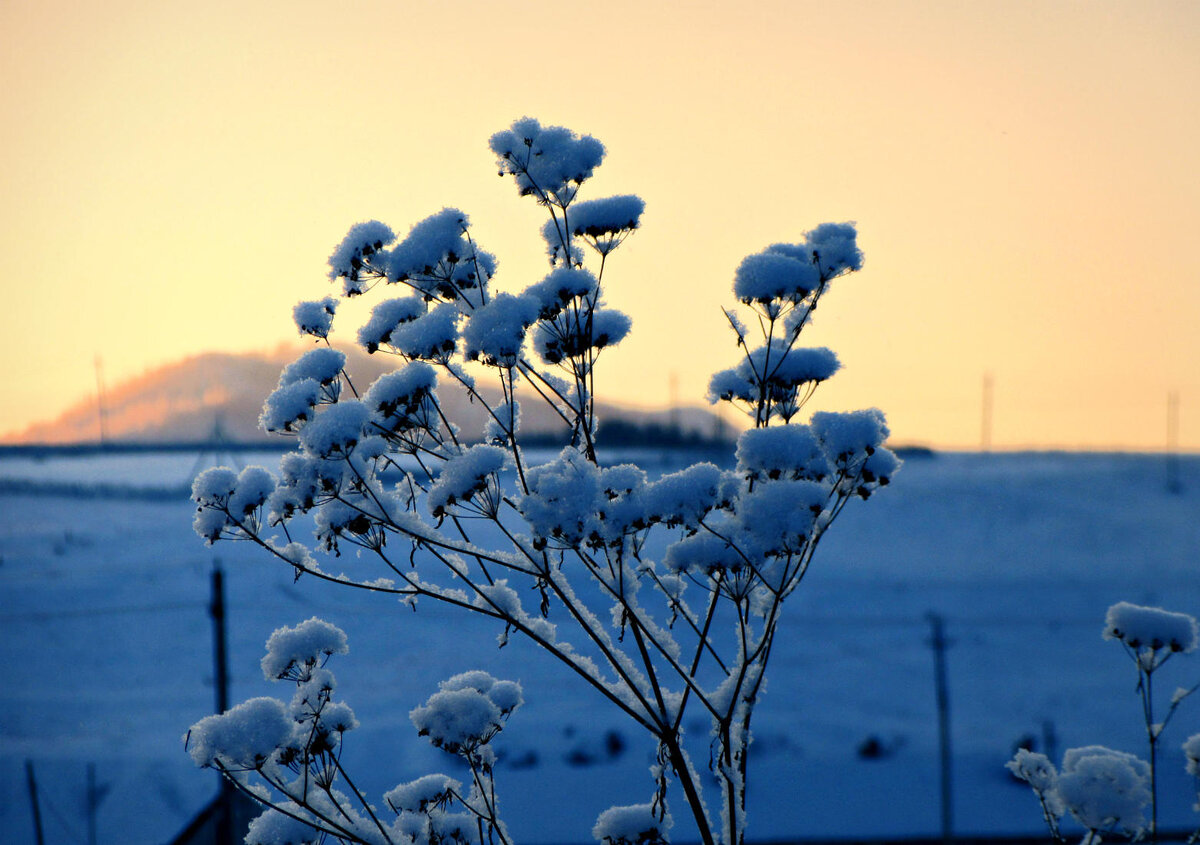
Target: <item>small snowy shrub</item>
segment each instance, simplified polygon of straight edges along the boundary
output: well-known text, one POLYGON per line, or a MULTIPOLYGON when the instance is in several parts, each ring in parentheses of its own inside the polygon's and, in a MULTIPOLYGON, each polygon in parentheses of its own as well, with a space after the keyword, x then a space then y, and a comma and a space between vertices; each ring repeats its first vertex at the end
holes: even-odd
MULTIPOLYGON (((1148 834, 1151 841, 1158 841, 1157 792, 1158 747, 1163 731, 1182 701, 1199 687, 1177 688, 1170 699, 1166 713, 1159 721, 1154 718, 1153 676, 1173 654, 1194 652, 1197 644, 1197 620, 1190 615, 1120 602, 1108 608, 1102 637, 1120 642, 1135 665, 1138 677, 1137 687, 1148 741, 1149 763, 1129 753, 1098 746, 1069 749, 1064 755, 1060 772, 1044 755, 1020 749, 1006 767, 1032 788, 1055 842, 1066 842, 1058 823, 1067 813, 1086 829, 1085 843, 1099 843, 1102 834, 1119 833, 1136 840, 1148 834), (1144 811, 1148 807, 1151 814, 1148 823, 1144 811)), ((1200 781, 1200 733, 1183 743, 1188 772, 1200 781)), ((1200 840, 1200 828, 1190 841, 1200 840)))
MULTIPOLYGON (((400 234, 378 220, 355 224, 329 257, 329 277, 347 298, 398 286, 403 294, 380 299, 364 324, 348 333, 369 353, 394 356, 396 367, 360 393, 344 370, 346 357, 332 346, 339 299, 330 295, 294 307, 296 328, 319 344, 286 369, 262 409, 262 427, 298 441, 277 472, 212 470, 195 481, 196 531, 209 543, 230 538, 253 542, 301 575, 387 594, 413 607, 428 600, 494 619, 501 640, 520 635, 539 645, 643 731, 656 760, 641 791, 600 815, 593 834, 608 845, 665 843, 673 824, 667 801, 681 799, 700 842, 743 845, 746 826, 746 782, 753 711, 761 695, 783 604, 803 580, 822 537, 845 506, 887 485, 900 463, 884 446, 889 431, 879 410, 814 414, 807 425, 796 420, 813 391, 841 368, 834 352, 797 344, 818 303, 837 280, 863 266, 854 225, 823 223, 793 242, 771 245, 733 268, 733 291, 760 334, 753 340, 735 309, 726 311, 741 358, 711 380, 709 399, 744 409, 751 427, 739 438, 733 470, 703 463, 654 479, 637 466, 602 463, 593 401, 598 360, 628 335, 633 321, 606 301, 617 249, 641 226, 645 205, 636 195, 576 199, 606 153, 600 141, 526 118, 490 138, 498 169, 548 213, 542 229, 550 271, 520 292, 494 292, 495 258, 480 248, 465 212, 443 208, 400 234), (521 447, 520 402, 546 402, 570 432, 570 444, 553 459, 533 467, 521 447), (460 389, 488 412, 482 442, 472 442, 447 420, 438 394, 460 389), (322 562, 350 547, 359 552, 349 574, 330 575, 322 562), (684 732, 697 710, 712 727, 705 737, 684 732), (499 402, 477 385, 497 384, 499 402)), ((250 841, 311 842, 310 828, 341 842, 509 842, 497 814, 491 742, 523 699, 519 686, 476 672, 453 677, 410 715, 419 735, 466 760, 472 780, 466 788, 444 775, 429 775, 383 796, 389 816, 360 795, 339 762, 344 735, 357 724, 349 709, 333 700, 333 678, 324 663, 347 649, 343 634, 324 622, 313 620, 272 635, 263 668, 268 677, 297 684, 291 705, 260 698, 194 726, 188 746, 197 764, 216 768, 271 809, 253 827, 250 841)))

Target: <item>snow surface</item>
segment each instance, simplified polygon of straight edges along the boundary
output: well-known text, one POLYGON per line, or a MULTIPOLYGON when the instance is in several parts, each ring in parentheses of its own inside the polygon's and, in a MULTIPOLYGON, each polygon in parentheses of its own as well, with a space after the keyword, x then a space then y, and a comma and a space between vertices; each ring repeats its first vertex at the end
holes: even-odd
MULTIPOLYGON (((495 741, 501 808, 517 841, 585 843, 602 809, 650 800, 653 748, 588 689, 516 636, 498 650, 496 625, 422 601, 414 612, 392 599, 304 579, 293 584, 290 568, 242 542, 205 548, 191 531, 193 508, 182 493, 195 455, 0 460, 0 625, 7 647, 0 658, 0 828, 15 843, 34 839, 23 763, 34 763, 48 843, 84 842, 86 766, 94 762, 104 796, 97 817, 99 842, 146 843, 168 841, 216 793, 216 775, 194 768, 180 738, 213 709, 209 576, 216 558, 226 572, 232 704, 282 692, 258 667, 271 632, 317 615, 347 632, 352 652, 334 657, 340 699, 352 707, 362 727, 347 736, 344 761, 360 786, 377 799, 395 786, 440 771, 463 778, 451 759, 418 737, 407 715, 451 676, 474 669, 520 682, 526 701, 495 741), (179 490, 179 497, 67 498, 33 492, 33 480, 179 490)), ((1196 615, 1200 608, 1196 562, 1200 544, 1200 458, 1181 459, 1182 495, 1168 493, 1166 459, 1160 455, 949 455, 909 460, 888 489, 864 503, 852 503, 824 540, 811 571, 788 606, 753 731, 749 839, 936 834, 939 828, 936 715, 928 611, 945 618, 955 766, 955 828, 962 833, 1043 833, 1037 801, 1003 769, 1019 740, 1053 723, 1056 766, 1066 748, 1098 745, 1146 756, 1134 667, 1117 643, 1101 639, 1107 607, 1122 601, 1196 615), (868 760, 855 752, 872 738, 882 755, 868 760)), ((1163 827, 1183 827, 1200 821, 1181 745, 1200 730, 1200 705, 1188 698, 1163 735, 1160 788, 1163 827)), ((1156 674, 1162 694, 1200 680, 1200 659, 1180 653, 1156 674)), ((678 460, 626 454, 656 477, 682 469, 678 460)), ((690 840, 684 803, 674 801, 674 839, 690 840)), ((359 575, 364 564, 348 552, 337 562, 359 575)), ((271 455, 244 459, 273 468, 271 455)))

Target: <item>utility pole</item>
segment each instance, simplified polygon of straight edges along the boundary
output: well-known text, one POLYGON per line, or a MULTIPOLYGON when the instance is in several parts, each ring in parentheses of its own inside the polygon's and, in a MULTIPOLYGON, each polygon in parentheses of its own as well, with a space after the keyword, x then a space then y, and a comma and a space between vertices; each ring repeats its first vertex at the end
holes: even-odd
MULTIPOLYGON (((219 559, 214 561, 211 582, 211 594, 210 615, 213 621, 215 706, 218 714, 228 711, 228 683, 223 573, 219 559)), ((219 808, 216 820, 216 845, 233 845, 232 814, 232 785, 220 774, 219 808)))
POLYGON ((98 432, 99 442, 103 445, 107 440, 107 427, 106 418, 107 414, 105 389, 103 375, 102 357, 98 354, 94 358, 94 363, 97 392, 98 432))
POLYGON ((1179 412, 1180 408, 1179 395, 1176 390, 1168 391, 1167 404, 1167 491, 1176 495, 1181 492, 1182 487, 1179 475, 1179 412))
POLYGON ((96 824, 96 817, 99 801, 99 791, 96 786, 95 763, 88 763, 86 768, 87 776, 87 793, 86 797, 87 811, 87 839, 88 845, 97 845, 96 824))
POLYGON ((992 436, 993 396, 993 378, 991 372, 985 372, 983 380, 981 420, 981 450, 986 452, 991 450, 992 436))
POLYGON ((44 837, 38 797, 38 793, 33 764, 32 760, 27 759, 25 763, 26 777, 31 804, 36 845, 44 845, 44 837))
POLYGON ((945 652, 949 644, 944 634, 944 619, 939 615, 931 612, 926 615, 931 627, 931 637, 929 642, 934 653, 936 701, 937 701, 940 760, 941 826, 942 841, 950 844, 953 840, 952 782, 951 763, 952 759, 949 714, 949 700, 945 656, 945 652))

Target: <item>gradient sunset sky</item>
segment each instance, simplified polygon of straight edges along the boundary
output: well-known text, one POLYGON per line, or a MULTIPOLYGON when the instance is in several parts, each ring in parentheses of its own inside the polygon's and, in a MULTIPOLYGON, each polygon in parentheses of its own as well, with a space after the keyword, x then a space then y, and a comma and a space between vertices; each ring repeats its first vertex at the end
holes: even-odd
MULTIPOLYGON (((983 380, 993 379, 995 446, 1160 449, 1167 443, 1167 394, 1179 394, 1181 447, 1200 450, 1200 2, 606 2, 228 2, 8 0, 0 6, 0 197, 0 265, 8 333, 1 353, 8 376, 0 434, 52 417, 95 390, 94 359, 100 355, 109 385, 202 350, 261 351, 294 339, 292 303, 335 292, 325 279, 325 259, 352 223, 376 217, 399 231, 448 204, 470 213, 475 238, 501 260, 495 288, 516 291, 544 275, 539 208, 497 175, 486 138, 524 114, 598 136, 609 155, 583 197, 635 192, 647 201, 642 227, 615 255, 605 277, 608 301, 633 316, 634 334, 601 359, 597 393, 643 405, 667 404, 674 373, 680 402, 702 402, 709 374, 738 360, 719 306, 729 304, 733 270, 743 256, 829 221, 857 221, 867 266, 830 290, 804 343, 833 347, 845 369, 817 393, 812 409, 881 407, 897 441, 977 448, 983 380)), ((338 314, 347 340, 355 308, 338 314)))

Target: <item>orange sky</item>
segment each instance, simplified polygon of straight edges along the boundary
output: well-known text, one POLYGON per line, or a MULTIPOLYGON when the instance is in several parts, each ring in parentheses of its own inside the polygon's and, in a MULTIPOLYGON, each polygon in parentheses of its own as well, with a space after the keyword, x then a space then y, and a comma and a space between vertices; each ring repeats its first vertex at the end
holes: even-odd
POLYGON ((610 153, 585 196, 636 192, 648 203, 642 226, 605 273, 609 301, 634 317, 634 335, 602 359, 598 392, 642 404, 666 403, 673 371, 682 401, 701 401, 709 373, 737 361, 720 312, 740 257, 829 221, 857 220, 867 266, 830 292, 806 341, 835 348, 846 368, 816 395, 814 408, 882 407, 898 440, 969 449, 979 445, 982 377, 994 376, 994 446, 1163 447, 1169 391, 1179 392, 1182 446, 1200 450, 1200 251, 1200 4, 1193 2, 764 2, 730 3, 230 2, 8 0, 0 6, 0 197, 0 270, 8 319, 0 434, 55 415, 94 388, 93 358, 100 354, 110 384, 203 349, 262 350, 292 337, 291 304, 326 294, 325 259, 351 223, 377 217, 399 230, 448 204, 471 213, 476 239, 501 259, 496 287, 514 291, 541 277, 540 210, 497 176, 485 139, 524 113, 598 136, 610 153))

